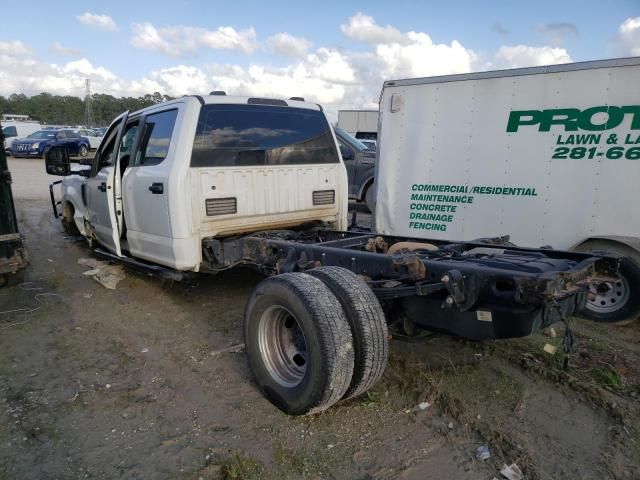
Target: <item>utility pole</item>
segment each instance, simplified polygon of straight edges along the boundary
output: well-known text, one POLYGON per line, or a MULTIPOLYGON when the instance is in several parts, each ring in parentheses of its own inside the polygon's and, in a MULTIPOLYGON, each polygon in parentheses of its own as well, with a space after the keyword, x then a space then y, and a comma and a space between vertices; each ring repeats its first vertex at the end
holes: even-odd
POLYGON ((91 92, 90 79, 86 78, 85 83, 85 126, 88 127, 95 125, 94 124, 92 106, 92 96, 91 92))

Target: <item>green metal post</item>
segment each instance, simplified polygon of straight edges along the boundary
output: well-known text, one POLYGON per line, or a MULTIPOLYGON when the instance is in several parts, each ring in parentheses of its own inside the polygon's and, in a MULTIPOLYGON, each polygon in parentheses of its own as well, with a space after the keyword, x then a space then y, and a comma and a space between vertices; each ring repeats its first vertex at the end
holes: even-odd
POLYGON ((21 281, 23 272, 29 261, 23 238, 18 232, 18 226, 11 188, 11 178, 4 149, 4 137, 0 124, 0 287, 21 281))
POLYGON ((11 176, 9 171, 4 148, 4 136, 0 127, 0 216, 0 235, 18 233, 18 226, 11 188, 11 176))

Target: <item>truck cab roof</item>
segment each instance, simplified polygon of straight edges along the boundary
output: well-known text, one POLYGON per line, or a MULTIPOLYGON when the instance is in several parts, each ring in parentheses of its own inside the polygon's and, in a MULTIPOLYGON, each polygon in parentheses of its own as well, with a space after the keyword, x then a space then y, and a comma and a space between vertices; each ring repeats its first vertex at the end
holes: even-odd
POLYGON ((189 95, 167 102, 150 106, 135 112, 130 115, 133 116, 139 115, 155 109, 160 106, 166 106, 176 103, 193 102, 197 102, 201 105, 220 104, 228 104, 243 105, 241 104, 300 108, 318 111, 323 111, 322 107, 318 104, 296 99, 300 97, 295 97, 287 99, 226 95, 218 94, 210 95, 189 95))

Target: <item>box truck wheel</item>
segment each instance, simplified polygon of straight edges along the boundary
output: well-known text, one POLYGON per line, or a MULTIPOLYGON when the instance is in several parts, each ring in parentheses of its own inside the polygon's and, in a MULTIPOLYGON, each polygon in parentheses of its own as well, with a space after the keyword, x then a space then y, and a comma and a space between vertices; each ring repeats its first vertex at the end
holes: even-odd
POLYGON ((619 271, 620 277, 614 282, 603 282, 592 288, 585 308, 580 315, 592 320, 603 322, 628 322, 637 319, 640 314, 640 267, 631 259, 624 257, 621 262, 619 271))
POLYGON ((580 316, 593 320, 603 322, 627 323, 636 319, 640 316, 640 265, 636 262, 640 257, 638 253, 630 247, 607 239, 594 239, 584 242, 573 249, 580 252, 608 252, 624 256, 621 262, 619 271, 620 277, 616 282, 604 282, 592 288, 585 308, 580 312, 580 316))
POLYGON ((340 400, 347 390, 351 382, 354 366, 353 338, 344 310, 335 296, 321 280, 305 273, 288 273, 265 279, 255 288, 247 304, 244 321, 244 337, 249 364, 259 388, 269 400, 286 413, 300 415, 320 412, 340 400))
POLYGON ((353 377, 350 385, 343 398, 347 399, 360 395, 372 387, 380 380, 387 363, 389 346, 388 337, 388 330, 384 312, 377 297, 365 282, 354 273, 344 268, 332 266, 311 269, 307 273, 320 279, 332 292, 337 298, 345 312, 353 336, 355 355, 355 363, 353 377))

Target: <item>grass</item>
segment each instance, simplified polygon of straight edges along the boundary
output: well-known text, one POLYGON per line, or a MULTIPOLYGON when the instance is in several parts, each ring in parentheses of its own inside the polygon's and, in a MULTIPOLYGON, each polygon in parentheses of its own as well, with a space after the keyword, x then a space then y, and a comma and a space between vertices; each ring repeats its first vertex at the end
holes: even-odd
POLYGON ((278 474, 273 477, 281 479, 320 478, 324 479, 345 478, 354 478, 354 472, 348 472, 351 466, 344 463, 346 458, 350 458, 352 454, 352 449, 343 445, 330 448, 324 441, 317 445, 307 444, 293 448, 286 448, 282 446, 274 448, 274 455, 275 469, 278 474))
POLYGON ((259 462, 249 457, 236 453, 220 460, 221 461, 216 462, 221 468, 220 472, 223 480, 259 480, 267 478, 264 466, 259 462))
POLYGON ((625 388, 625 379, 614 369, 609 366, 603 367, 591 370, 591 375, 595 382, 602 387, 612 390, 621 390, 625 388))

